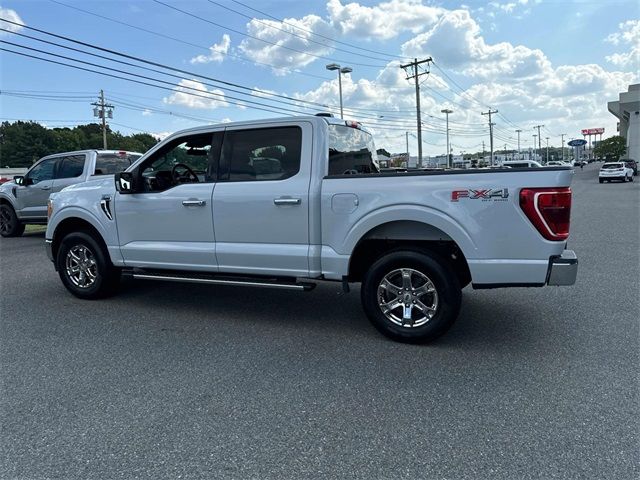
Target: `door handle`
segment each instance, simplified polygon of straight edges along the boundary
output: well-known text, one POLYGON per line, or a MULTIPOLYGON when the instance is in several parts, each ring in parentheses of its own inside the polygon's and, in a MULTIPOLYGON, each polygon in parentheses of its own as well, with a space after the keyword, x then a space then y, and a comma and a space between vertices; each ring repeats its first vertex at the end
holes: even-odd
POLYGON ((183 202, 182 200, 182 205, 187 207, 192 206, 204 206, 206 205, 206 201, 204 200, 184 200, 183 202))
POLYGON ((281 197, 279 198, 274 199, 274 204, 277 205, 300 205, 301 203, 301 198, 281 197))
POLYGON ((51 186, 45 185, 46 186, 38 187, 42 190, 50 190, 51 188, 51 186))

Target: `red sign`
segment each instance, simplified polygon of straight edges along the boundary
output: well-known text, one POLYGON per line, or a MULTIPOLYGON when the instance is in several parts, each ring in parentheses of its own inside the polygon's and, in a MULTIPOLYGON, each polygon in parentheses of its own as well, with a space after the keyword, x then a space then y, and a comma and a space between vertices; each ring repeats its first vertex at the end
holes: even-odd
POLYGON ((603 134, 605 130, 604 128, 591 128, 589 129, 581 129, 582 135, 588 135, 603 134))

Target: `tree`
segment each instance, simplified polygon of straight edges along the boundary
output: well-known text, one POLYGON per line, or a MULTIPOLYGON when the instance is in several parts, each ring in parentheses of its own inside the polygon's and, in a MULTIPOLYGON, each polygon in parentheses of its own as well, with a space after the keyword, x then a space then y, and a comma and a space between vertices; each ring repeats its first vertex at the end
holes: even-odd
POLYGON ((625 138, 621 136, 614 136, 604 140, 597 145, 594 150, 594 155, 600 158, 604 158, 608 160, 617 160, 620 158, 625 156, 627 151, 625 138))
MULTIPOLYGON (((18 122, 1 122, 0 127, 0 167, 29 167, 37 160, 47 155, 78 150, 93 149, 101 149, 103 145, 101 125, 95 123, 77 126, 73 128, 57 128, 49 129, 35 122, 18 122)), ((146 133, 124 135, 107 128, 107 140, 109 149, 133 151, 143 153, 157 143, 157 139, 146 133)))

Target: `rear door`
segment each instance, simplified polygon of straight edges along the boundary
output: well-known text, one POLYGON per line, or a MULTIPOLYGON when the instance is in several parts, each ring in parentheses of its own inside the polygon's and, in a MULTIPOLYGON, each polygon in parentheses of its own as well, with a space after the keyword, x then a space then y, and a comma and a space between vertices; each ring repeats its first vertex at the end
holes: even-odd
POLYGON ((216 254, 221 272, 289 276, 307 276, 309 272, 308 256, 309 246, 309 188, 311 176, 312 138, 312 125, 306 122, 289 123, 284 122, 263 128, 231 127, 226 130, 220 162, 219 178, 213 197, 213 212, 216 237, 216 254))
POLYGON ((84 178, 83 176, 86 166, 86 154, 77 154, 75 155, 68 155, 59 158, 57 163, 52 190, 52 192, 58 192, 66 187, 80 182, 84 178))
POLYGON ((47 205, 48 199, 52 189, 55 169, 58 158, 54 157, 42 160, 33 167, 25 176, 25 184, 16 187, 16 204, 18 208, 18 217, 25 219, 42 220, 46 219, 47 205))

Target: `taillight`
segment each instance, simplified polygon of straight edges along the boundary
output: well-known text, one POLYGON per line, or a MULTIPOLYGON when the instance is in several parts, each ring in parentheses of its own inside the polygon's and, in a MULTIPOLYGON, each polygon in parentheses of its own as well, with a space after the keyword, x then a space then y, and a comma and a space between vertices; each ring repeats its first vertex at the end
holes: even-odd
POLYGON ((571 202, 571 190, 568 186, 561 188, 523 188, 520 192, 520 206, 527 217, 545 239, 553 241, 562 241, 567 239, 569 235, 571 202))

